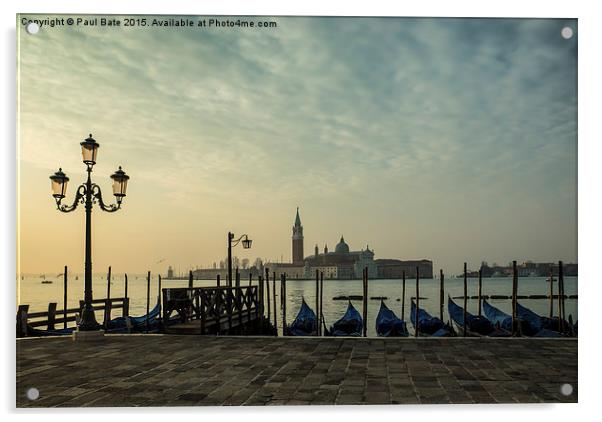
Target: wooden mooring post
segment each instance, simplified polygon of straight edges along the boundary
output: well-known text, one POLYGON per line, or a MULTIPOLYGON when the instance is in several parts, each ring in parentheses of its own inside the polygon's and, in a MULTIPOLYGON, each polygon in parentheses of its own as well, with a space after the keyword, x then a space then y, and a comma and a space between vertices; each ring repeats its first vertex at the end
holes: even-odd
POLYGON ((124 316, 129 316, 129 307, 128 288, 128 276, 126 272, 124 275, 124 296, 125 300, 124 307, 124 316))
POLYGON ((444 322, 444 274, 441 268, 440 271, 440 279, 439 300, 439 308, 440 320, 444 322))
POLYGON ((319 336, 320 319, 319 318, 319 293, 320 295, 319 288, 319 270, 316 270, 315 275, 315 283, 316 292, 315 301, 316 323, 316 336, 319 336))
POLYGON ((482 316, 482 268, 479 269, 478 278, 478 317, 482 316))
POLYGON ((564 281, 563 272, 563 264, 561 260, 558 263, 558 328, 560 333, 563 333, 564 327, 563 321, 564 319, 564 290, 563 279, 564 281))
POLYGON ((415 337, 419 337, 419 321, 418 317, 419 309, 419 302, 420 298, 419 291, 419 268, 417 265, 416 270, 416 298, 415 319, 416 322, 415 327, 415 337))
POLYGON ((193 274, 192 270, 189 270, 189 271, 188 288, 191 289, 193 288, 193 274))
POLYGON ((402 279, 401 300, 401 319, 405 321, 405 295, 406 283, 405 270, 403 270, 402 273, 402 279))
POLYGON ((252 273, 249 269, 249 286, 252 286, 252 273))
POLYGON ((554 270, 550 269, 549 276, 549 281, 550 285, 549 290, 549 318, 552 319, 553 317, 554 298, 553 279, 553 271, 554 270))
POLYGON ((276 274, 277 273, 273 272, 273 315, 275 336, 278 336, 277 327, 277 320, 276 291, 276 274))
POLYGON ((216 279, 216 283, 217 287, 221 287, 221 281, 220 274, 217 274, 216 279))
POLYGON ((64 280, 63 305, 63 317, 64 321, 63 326, 64 329, 67 329, 67 314, 68 292, 68 267, 64 265, 63 282, 64 280))
POLYGON ((149 329, 149 323, 150 323, 148 315, 150 311, 150 289, 151 273, 152 272, 148 271, 147 276, 147 286, 146 307, 146 333, 148 333, 149 329))
POLYGON ((467 316, 467 264, 465 261, 463 271, 463 289, 464 293, 463 310, 463 336, 466 337, 467 335, 467 320, 466 322, 467 316))
POLYGON ((235 285, 237 288, 240 287, 240 274, 238 266, 236 267, 235 276, 235 285))
POLYGON ((159 305, 159 314, 158 318, 160 326, 162 325, 162 297, 161 293, 162 283, 162 277, 159 273, 158 278, 158 294, 157 298, 159 305))
POLYGON ((270 322, 271 320, 271 305, 270 307, 271 301, 270 291, 269 280, 269 268, 265 268, 265 276, 266 286, 267 306, 267 321, 270 322))
POLYGON ((318 321, 319 333, 320 337, 322 334, 322 323, 324 320, 324 315, 322 312, 322 306, 324 302, 324 272, 320 270, 320 313, 318 317, 318 321))
POLYGON ((107 299, 110 299, 111 295, 111 266, 108 267, 107 282, 107 299))
POLYGON ((364 284, 364 290, 363 294, 364 298, 363 305, 363 337, 367 337, 367 327, 368 299, 369 301, 368 294, 368 269, 369 268, 365 267, 363 272, 364 284))
POLYGON ((518 326, 517 321, 517 295, 518 281, 517 264, 515 260, 513 261, 512 288, 512 335, 516 335, 518 326))
POLYGON ((282 298, 281 303, 282 301, 282 322, 283 336, 286 335, 287 326, 286 321, 286 273, 282 274, 281 275, 281 282, 282 298))

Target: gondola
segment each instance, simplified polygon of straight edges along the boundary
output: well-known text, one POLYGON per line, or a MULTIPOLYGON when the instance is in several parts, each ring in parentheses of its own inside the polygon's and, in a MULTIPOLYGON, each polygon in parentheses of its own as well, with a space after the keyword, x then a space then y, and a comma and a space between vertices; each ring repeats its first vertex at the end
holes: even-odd
MULTIPOLYGON (((491 336, 498 337, 511 336, 510 332, 495 325, 484 316, 476 316, 466 311, 466 336, 491 336)), ((464 309, 458 305, 448 296, 448 311, 452 320, 456 325, 460 333, 464 335, 464 309)))
POLYGON ((551 318, 542 316, 539 315, 517 302, 516 311, 518 317, 527 321, 532 328, 536 332, 535 336, 542 337, 555 337, 565 335, 570 335, 573 327, 568 321, 563 320, 563 327, 565 327, 565 333, 559 333, 559 317, 555 317, 551 318))
POLYGON ((343 317, 334 323, 328 333, 332 336, 362 336, 363 322, 361 315, 352 305, 353 304, 349 300, 346 312, 343 317))
POLYGON ((378 336, 387 337, 406 337, 409 335, 405 321, 397 317, 386 305, 383 300, 381 300, 380 309, 376 319, 376 331, 378 336))
POLYGON ((145 331, 147 321, 148 319, 149 329, 155 331, 159 329, 157 318, 160 314, 161 306, 159 300, 154 308, 146 315, 135 317, 131 316, 114 318, 109 322, 105 328, 107 332, 128 332, 128 320, 129 322, 129 330, 137 332, 145 331))
MULTIPOLYGON (((453 329, 438 318, 432 316, 422 308, 418 308, 418 330, 419 336, 445 337, 454 336, 453 329)), ((410 320, 415 330, 417 325, 416 320, 416 305, 413 299, 411 301, 410 320)))
MULTIPOLYGON (((505 313, 487 302, 487 300, 483 299, 482 306, 484 315, 494 326, 498 326, 503 330, 512 332, 512 316, 505 313)), ((519 333, 522 335, 529 336, 535 336, 540 330, 535 328, 525 319, 517 317, 519 333)))
MULTIPOLYGON (((137 317, 118 317, 111 320, 106 327, 102 326, 106 333, 113 333, 111 334, 134 332, 146 332, 146 325, 147 315, 137 317), (129 328, 128 324, 127 320, 129 320, 129 328)), ((61 329, 45 330, 35 328, 28 324, 27 329, 27 337, 37 337, 56 336, 71 335, 76 329, 76 327, 70 327, 61 329)), ((149 327, 149 332, 158 332, 160 328, 157 319, 160 313, 160 303, 158 302, 148 315, 149 327)))
POLYGON ((302 297, 302 302, 300 310, 292 324, 288 327, 287 334, 294 336, 315 336, 317 333, 317 318, 315 312, 308 306, 302 297))

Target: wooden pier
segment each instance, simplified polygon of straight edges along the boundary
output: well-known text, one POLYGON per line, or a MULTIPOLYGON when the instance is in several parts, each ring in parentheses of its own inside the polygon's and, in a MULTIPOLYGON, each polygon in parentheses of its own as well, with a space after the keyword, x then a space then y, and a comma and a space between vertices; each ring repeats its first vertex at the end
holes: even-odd
POLYGON ((224 287, 180 288, 162 288, 163 310, 162 319, 165 333, 172 334, 261 334, 264 323, 264 315, 262 287, 263 283, 258 286, 224 287))

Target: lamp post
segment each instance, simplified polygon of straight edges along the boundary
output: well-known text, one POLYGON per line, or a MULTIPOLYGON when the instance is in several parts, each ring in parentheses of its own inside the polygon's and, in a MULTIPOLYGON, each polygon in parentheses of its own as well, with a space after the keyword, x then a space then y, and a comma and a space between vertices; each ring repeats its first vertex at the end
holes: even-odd
POLYGON ((244 234, 238 238, 239 239, 234 240, 234 234, 228 231, 228 286, 232 288, 232 247, 236 246, 242 242, 243 248, 247 249, 251 248, 252 240, 248 238, 247 234, 244 234))
POLYGON ((66 213, 74 211, 81 202, 85 208, 85 274, 84 303, 78 328, 82 331, 99 330, 99 325, 95 318, 92 302, 93 298, 92 291, 91 232, 91 215, 93 203, 97 203, 103 211, 114 212, 120 209, 122 201, 126 194, 127 183, 129 179, 121 167, 110 177, 113 181, 113 193, 116 198, 116 204, 106 205, 103 200, 100 187, 91 181, 91 174, 96 158, 99 145, 91 135, 81 143, 83 162, 87 168, 87 180, 77 188, 75 198, 71 205, 65 205, 61 203, 65 196, 67 185, 69 179, 61 169, 50 177, 51 181, 52 195, 55 199, 58 210, 66 213))

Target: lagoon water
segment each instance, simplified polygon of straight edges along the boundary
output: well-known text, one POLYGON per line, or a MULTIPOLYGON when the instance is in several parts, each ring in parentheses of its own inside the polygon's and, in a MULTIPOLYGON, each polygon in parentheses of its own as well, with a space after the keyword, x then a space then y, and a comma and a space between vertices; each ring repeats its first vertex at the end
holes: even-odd
MULTIPOLYGON (((60 310, 63 306, 63 277, 47 277, 53 284, 41 284, 42 277, 36 274, 17 281, 17 304, 30 304, 30 312, 45 311, 49 302, 56 302, 60 310)), ((334 301, 333 296, 362 295, 362 280, 324 280, 323 311, 325 320, 328 327, 343 315, 347 306, 347 300, 334 301)), ((286 280, 287 323, 291 323, 298 312, 303 296, 311 308, 315 309, 315 280, 286 280)), ((386 304, 399 316, 401 312, 401 280, 369 280, 368 297, 383 296, 387 297, 386 304)), ((147 285, 146 275, 128 275, 128 295, 130 299, 130 314, 136 316, 145 314, 147 285)), ((439 316, 439 279, 422 279, 420 283, 420 306, 435 316, 439 316)), ((519 278, 518 295, 542 295, 549 293, 549 283, 544 276, 519 278)), ((512 295, 512 278, 483 278, 483 295, 512 295)), ((70 275, 68 289, 68 308, 79 307, 79 300, 83 298, 83 275, 79 274, 79 279, 75 281, 75 275, 70 275)), ((549 315, 549 301, 545 299, 519 299, 520 303, 541 315, 549 315)), ((380 305, 380 300, 368 300, 368 336, 376 336, 374 324, 380 305)), ((445 295, 463 296, 463 280, 459 278, 445 278, 445 295)), ((106 276, 95 275, 93 279, 93 292, 95 298, 106 298, 107 286, 106 276)), ((415 296, 415 280, 409 278, 406 282, 406 303, 404 316, 408 323, 408 330, 413 331, 409 319, 409 298, 415 296)), ((111 297, 124 297, 124 275, 115 274, 112 278, 111 297)), ((577 295, 577 277, 565 277, 565 295, 577 295)), ((566 316, 572 315, 574 322, 578 319, 576 299, 565 299, 566 316)), ((493 299, 488 302, 508 313, 511 313, 511 300, 493 299)), ((153 276, 151 282, 151 309, 156 302, 158 294, 158 276, 153 276)), ((187 287, 188 280, 164 280, 161 287, 187 287)), ((477 295, 478 279, 468 278, 468 296, 477 295)), ((276 282, 278 327, 281 331, 282 317, 279 307, 280 282, 276 282)), ((216 280, 194 280, 194 287, 214 286, 216 280)), ((468 311, 477 314, 477 300, 468 299, 468 311)), ((362 308, 362 301, 353 301, 354 306, 361 312, 362 308)), ((446 303, 444 309, 444 319, 449 320, 446 303)), ((270 280, 270 293, 273 294, 273 282, 270 280)), ((457 304, 462 305, 464 299, 456 299, 457 304)), ((557 315, 557 301, 554 305, 554 315, 557 315)), ((103 319, 101 314, 97 312, 97 320, 103 319)), ((248 280, 241 280, 242 285, 248 284, 248 280)), ((119 310, 115 310, 115 316, 121 315, 119 310)), ((557 282, 553 290, 557 295, 557 282)))

